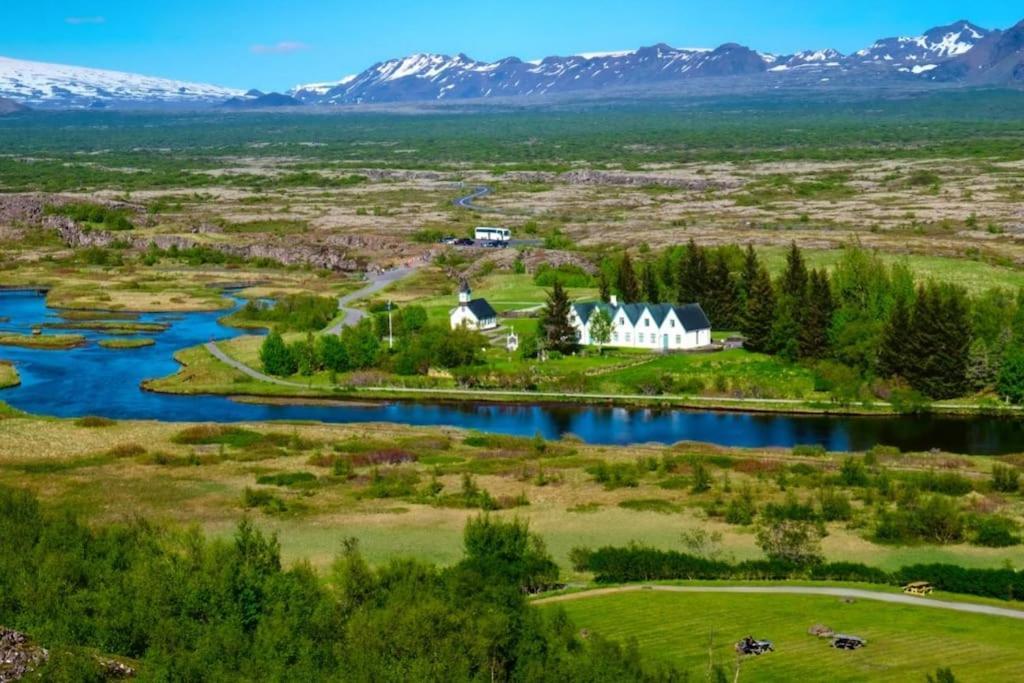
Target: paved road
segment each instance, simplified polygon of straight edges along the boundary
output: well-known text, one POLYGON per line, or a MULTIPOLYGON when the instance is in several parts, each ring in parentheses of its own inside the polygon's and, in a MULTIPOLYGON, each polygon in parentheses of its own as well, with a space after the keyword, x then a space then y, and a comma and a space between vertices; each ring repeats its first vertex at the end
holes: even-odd
POLYGON ((789 586, 705 586, 634 585, 593 590, 560 595, 533 601, 534 605, 567 601, 615 593, 649 590, 665 592, 690 593, 776 594, 789 594, 843 597, 979 614, 1024 620, 1024 610, 1020 610, 976 603, 943 601, 935 599, 910 596, 900 593, 890 593, 851 588, 833 587, 789 586))
MULTIPOLYGON (((347 305, 373 294, 416 271, 421 266, 417 265, 397 268, 372 275, 365 286, 340 298, 338 307, 345 315, 341 321, 326 330, 327 333, 340 334, 342 328, 357 323, 366 316, 365 312, 347 305)), ((205 344, 205 348, 217 359, 250 377, 259 380, 283 386, 306 388, 307 385, 282 379, 265 374, 229 356, 220 349, 214 341, 205 344)))
POLYGON ((356 324, 367 315, 364 311, 351 307, 347 305, 367 297, 385 288, 391 284, 406 277, 417 270, 421 266, 417 265, 397 268, 379 273, 369 277, 367 286, 339 298, 339 310, 345 314, 342 320, 325 331, 334 334, 340 334, 342 328, 356 324))
POLYGON ((453 204, 458 207, 480 212, 489 212, 496 213, 501 211, 498 209, 487 207, 482 207, 475 205, 475 201, 487 196, 492 193, 491 189, 485 186, 480 186, 475 188, 470 194, 453 200, 453 204))
POLYGON ((255 379, 283 386, 307 388, 307 385, 289 381, 267 375, 254 369, 227 355, 217 346, 216 342, 211 341, 205 344, 205 348, 216 358, 222 362, 255 379))

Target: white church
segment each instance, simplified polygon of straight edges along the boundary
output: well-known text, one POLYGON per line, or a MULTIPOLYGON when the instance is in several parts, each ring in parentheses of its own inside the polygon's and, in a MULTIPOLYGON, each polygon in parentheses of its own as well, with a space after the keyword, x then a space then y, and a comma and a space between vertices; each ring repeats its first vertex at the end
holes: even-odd
POLYGON ((576 330, 580 343, 584 345, 593 345, 590 328, 595 313, 600 310, 604 311, 612 322, 610 339, 605 346, 648 349, 663 351, 687 350, 709 346, 711 342, 711 324, 700 304, 675 305, 643 303, 619 304, 613 295, 610 303, 573 303, 570 314, 570 322, 576 330))
POLYGON ((496 312, 486 299, 472 299, 472 292, 467 280, 462 280, 459 290, 459 305, 450 311, 450 323, 453 330, 463 326, 470 329, 482 331, 498 328, 498 317, 496 312))

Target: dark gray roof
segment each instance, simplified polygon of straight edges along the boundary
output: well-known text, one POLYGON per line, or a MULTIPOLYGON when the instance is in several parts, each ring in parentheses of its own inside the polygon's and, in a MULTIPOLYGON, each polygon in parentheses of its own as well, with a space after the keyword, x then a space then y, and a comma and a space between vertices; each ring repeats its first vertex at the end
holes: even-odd
POLYGON ((497 313, 487 301, 486 299, 475 299, 470 301, 467 305, 470 310, 478 320, 484 320, 497 317, 497 313))
POLYGON ((677 317, 684 328, 690 330, 710 329, 711 325, 705 313, 699 304, 689 304, 678 306, 674 306, 670 304, 650 304, 644 303, 622 304, 616 307, 607 304, 595 302, 575 303, 573 307, 583 324, 587 324, 592 314, 599 308, 604 309, 612 319, 621 309, 634 326, 646 310, 650 311, 656 325, 660 327, 670 312, 675 311, 677 317))
POLYGON ((711 329, 711 323, 700 305, 695 303, 674 307, 676 314, 684 328, 688 330, 711 329))
POLYGON ((471 291, 470 286, 467 280, 463 278, 460 283, 459 292, 462 293, 467 293, 471 291))

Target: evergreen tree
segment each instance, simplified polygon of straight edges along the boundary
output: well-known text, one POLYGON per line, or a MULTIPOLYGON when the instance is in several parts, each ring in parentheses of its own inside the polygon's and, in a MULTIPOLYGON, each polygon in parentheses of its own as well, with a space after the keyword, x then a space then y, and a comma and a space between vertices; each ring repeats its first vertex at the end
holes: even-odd
POLYGON ((906 377, 911 363, 908 357, 908 345, 911 322, 911 313, 906 301, 899 297, 895 302, 884 327, 879 349, 877 369, 879 374, 884 377, 906 377))
POLYGON ((767 352, 770 347, 776 305, 774 292, 770 276, 763 266, 758 268, 757 273, 751 282, 746 302, 743 324, 743 331, 745 338, 745 347, 752 351, 759 352, 767 352))
POLYGON ((567 354, 575 352, 578 347, 577 332, 570 322, 571 305, 566 292, 559 280, 555 280, 552 290, 548 295, 547 303, 542 315, 540 323, 545 348, 567 354))
POLYGON ((940 400, 962 396, 967 390, 967 369, 972 335, 965 296, 960 289, 950 286, 940 286, 933 283, 919 289, 911 318, 906 357, 908 364, 906 378, 913 387, 931 398, 940 400))
POLYGON ((714 257, 709 276, 706 308, 706 312, 714 328, 728 330, 734 330, 739 326, 740 310, 741 304, 739 290, 735 279, 730 272, 727 259, 724 253, 720 251, 714 257))
POLYGON ((292 376, 297 370, 297 362, 291 351, 286 345, 280 333, 276 331, 271 331, 261 344, 259 355, 264 372, 270 375, 281 376, 292 376))
POLYGON ((650 303, 659 303, 661 300, 661 288, 653 262, 647 262, 644 266, 642 272, 643 298, 650 303))
POLYGON ((1024 403, 1024 349, 1018 346, 1014 346, 1008 352, 1003 362, 997 384, 997 390, 1000 396, 1014 404, 1024 403))
POLYGON ((758 276, 760 268, 760 263, 757 255, 752 245, 748 244, 744 256, 744 261, 738 284, 741 299, 744 304, 751 289, 758 276))
POLYGON ((597 283, 599 291, 599 297, 602 302, 609 303, 611 298, 610 285, 604 270, 599 271, 597 283))
POLYGON ((628 252, 624 252, 619 266, 617 284, 618 293, 624 303, 634 303, 639 301, 640 294, 638 281, 630 258, 628 252))
POLYGON ((814 270, 810 273, 805 313, 800 319, 799 353, 802 358, 821 358, 827 355, 830 342, 829 335, 835 308, 828 276, 824 271, 814 270))
POLYGON ((801 252, 793 242, 787 258, 787 266, 779 281, 779 296, 776 308, 776 315, 773 325, 770 350, 793 361, 800 356, 800 336, 807 303, 808 276, 801 252))
POLYGON ((691 238, 680 261, 677 298, 680 304, 696 303, 705 304, 708 290, 709 269, 706 254, 691 238))
POLYGON ((802 304, 806 296, 808 287, 808 272, 800 249, 793 241, 787 256, 787 264, 780 283, 780 297, 787 297, 798 304, 802 304))

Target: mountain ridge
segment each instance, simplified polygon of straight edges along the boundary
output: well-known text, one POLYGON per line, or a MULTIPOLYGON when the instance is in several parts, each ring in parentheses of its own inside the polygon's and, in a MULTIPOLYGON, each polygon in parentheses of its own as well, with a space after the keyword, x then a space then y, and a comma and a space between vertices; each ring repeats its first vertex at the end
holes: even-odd
MULTIPOLYGON (((333 82, 294 86, 287 94, 306 104, 333 105, 539 96, 630 87, 664 85, 704 77, 754 77, 750 87, 774 87, 860 81, 868 84, 879 77, 893 82, 977 80, 972 70, 958 65, 969 63, 976 45, 992 45, 991 51, 1012 64, 999 67, 1010 74, 987 80, 1016 82, 1013 74, 1024 72, 1024 67, 1013 62, 1018 53, 999 42, 1009 31, 988 30, 963 19, 944 26, 935 27, 919 35, 883 38, 847 56, 832 48, 799 51, 788 55, 765 53, 737 43, 726 43, 714 48, 678 48, 662 43, 631 50, 547 57, 529 61, 510 56, 494 62, 478 61, 460 52, 456 56, 420 53, 376 63, 364 71, 333 82), (948 65, 942 78, 930 78, 927 74, 948 65)), ((986 71, 994 67, 985 62, 975 70, 986 71)))
POLYGON ((463 53, 452 55, 418 53, 379 62, 361 72, 333 81, 302 84, 282 93, 265 93, 123 72, 0 57, 0 97, 34 109, 141 108, 201 108, 250 109, 307 105, 321 106, 445 102, 487 99, 605 97, 625 93, 666 94, 697 91, 712 86, 747 92, 785 88, 831 88, 839 86, 897 89, 959 85, 1024 87, 1024 21, 1004 30, 990 30, 963 19, 915 35, 882 38, 848 55, 831 48, 806 49, 789 54, 772 54, 730 41, 713 48, 681 48, 659 43, 635 49, 586 53, 527 60, 512 56, 490 62, 476 60, 463 53))

